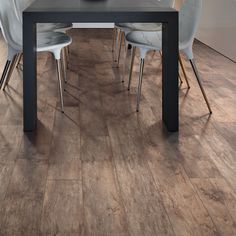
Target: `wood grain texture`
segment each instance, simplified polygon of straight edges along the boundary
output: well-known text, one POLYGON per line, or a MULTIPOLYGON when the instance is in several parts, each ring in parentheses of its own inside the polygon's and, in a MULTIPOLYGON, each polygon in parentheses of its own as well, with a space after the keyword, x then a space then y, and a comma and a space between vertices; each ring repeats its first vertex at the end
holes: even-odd
MULTIPOLYGON (((81 102, 80 107, 80 119, 81 141, 81 151, 82 171, 83 185, 84 207, 85 235, 129 235, 124 207, 118 188, 111 160, 112 156, 112 152, 110 146, 108 132, 104 118, 104 114, 102 108, 101 96, 99 90, 99 85, 95 76, 91 78, 94 90, 85 90, 80 98, 81 102)), ((81 85, 86 81, 81 81, 81 85)))
POLYGON ((121 197, 117 188, 117 184, 115 180, 114 171, 111 162, 111 156, 112 154, 109 146, 107 137, 102 136, 97 138, 83 137, 82 139, 81 150, 81 154, 83 170, 83 185, 84 207, 85 235, 129 235, 125 213, 121 197))
POLYGON ((7 194, 18 194, 39 193, 43 193, 44 191, 46 180, 47 178, 48 164, 42 161, 40 162, 26 160, 22 159, 18 159, 15 164, 14 168, 8 188, 7 194))
POLYGON ((8 185, 10 181, 10 177, 11 177, 14 166, 14 162, 7 164, 0 164, 0 200, 2 201, 4 199, 7 189, 8 185))
POLYGON ((45 192, 43 207, 42 217, 41 222, 40 235, 79 235, 83 230, 83 208, 82 201, 83 203, 82 194, 81 181, 77 181, 59 180, 60 181, 49 180, 46 187, 45 192))
POLYGON ((114 163, 117 173, 117 177, 119 182, 121 193, 123 197, 130 229, 132 235, 174 235, 174 233, 167 214, 163 205, 162 200, 156 186, 152 176, 145 161, 145 155, 143 155, 142 150, 143 146, 141 137, 137 137, 138 130, 134 130, 131 122, 127 122, 125 125, 119 124, 108 125, 109 129, 114 157, 114 163), (134 133, 136 137, 133 139, 134 133))
MULTIPOLYGON (((24 135, 22 125, 22 71, 15 71, 6 91, 0 93, 0 236, 25 235, 35 236, 40 235, 127 236, 164 236, 168 235, 183 236, 221 236, 236 235, 236 186, 235 182, 236 170, 236 75, 236 68, 235 64, 197 41, 193 44, 196 61, 207 93, 212 105, 213 115, 209 117, 208 112, 189 63, 183 58, 191 88, 189 91, 185 83, 179 87, 180 132, 173 134, 168 133, 162 123, 161 104, 161 62, 159 54, 151 52, 147 55, 144 73, 141 106, 140 113, 135 112, 139 64, 139 51, 135 59, 131 91, 127 91, 127 75, 124 83, 121 83, 123 70, 122 65, 119 69, 113 65, 111 52, 112 38, 112 30, 76 29, 69 32, 73 37, 73 43, 70 47, 68 77, 64 92, 65 114, 61 114, 54 58, 48 53, 38 54, 38 128, 36 132, 24 135)), ((0 35, 0 69, 2 71, 7 52, 5 43, 0 35)))
POLYGON ((0 127, 0 148, 1 152, 0 157, 0 163, 5 163, 14 162, 17 158, 19 148, 23 134, 22 133, 22 126, 6 125, 4 125, 0 127))
POLYGON ((0 220, 0 235, 10 236, 14 235, 19 236, 25 235, 28 236, 35 235, 39 235, 40 220, 43 201, 43 193, 30 193, 28 194, 8 194, 2 202, 2 206, 0 212, 1 217, 0 220))
MULTIPOLYGON (((203 203, 204 203, 208 211, 211 215, 215 222, 217 228, 221 235, 235 235, 236 233, 236 225, 234 220, 231 214, 231 210, 227 207, 227 204, 231 205, 232 203, 225 195, 226 195, 224 191, 225 190, 223 190, 217 186, 217 179, 216 181, 207 179, 204 180, 194 179, 193 182, 203 203)), ((233 199, 233 205, 235 205, 235 200, 233 199)), ((226 182, 225 185, 227 186, 226 182)), ((233 213, 233 208, 232 211, 233 213)))
POLYGON ((169 151, 165 149, 160 151, 159 155, 155 152, 154 152, 153 148, 149 148, 148 153, 148 162, 153 175, 159 187, 159 190, 162 196, 163 202, 172 223, 175 232, 179 235, 217 235, 217 231, 213 222, 209 214, 205 208, 201 201, 197 195, 182 166, 175 160, 179 157, 176 157, 174 152, 169 151))

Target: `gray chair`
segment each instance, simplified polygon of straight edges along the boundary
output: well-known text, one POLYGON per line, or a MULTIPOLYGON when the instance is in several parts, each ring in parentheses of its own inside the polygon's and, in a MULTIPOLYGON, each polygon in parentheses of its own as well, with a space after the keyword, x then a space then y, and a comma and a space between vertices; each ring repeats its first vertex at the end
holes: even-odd
MULTIPOLYGON (((185 0, 179 13, 179 50, 184 53, 187 58, 190 62, 200 88, 208 108, 209 112, 212 113, 212 111, 205 92, 200 80, 200 78, 194 59, 193 50, 192 48, 195 34, 197 30, 198 25, 200 18, 202 6, 202 0, 185 0)), ((126 41, 133 46, 132 58, 133 59, 136 48, 139 48, 140 52, 140 67, 139 82, 137 100, 137 111, 139 111, 139 107, 141 95, 142 80, 143 76, 144 63, 145 57, 147 52, 151 50, 162 51, 162 32, 159 31, 155 32, 140 32, 137 31, 126 34, 126 41)), ((130 75, 128 89, 130 89, 131 79, 132 78, 130 75)), ((131 61, 131 69, 132 65, 133 61, 131 61)))
MULTIPOLYGON (((161 31, 162 29, 162 24, 160 23, 115 23, 114 31, 113 36, 112 52, 114 53, 114 57, 117 64, 119 67, 120 55, 122 43, 126 34, 133 31, 161 31)), ((160 7, 173 7, 174 5, 175 0, 157 0, 160 7)))
MULTIPOLYGON (((14 10, 14 4, 13 0, 0 0, 0 18, 2 29, 3 34, 8 48, 8 55, 7 60, 1 80, 1 87, 5 88, 9 81, 17 63, 19 59, 19 56, 22 52, 22 24, 17 17, 14 10)), ((61 111, 64 112, 63 91, 62 69, 61 62, 61 50, 71 44, 72 40, 69 36, 63 33, 59 32, 39 32, 37 35, 37 52, 51 52, 54 56, 57 63, 57 70, 61 104, 61 111)))
MULTIPOLYGON (((37 32, 58 32, 67 33, 71 28, 72 30, 72 23, 38 23, 37 26, 37 32)), ((22 14, 25 9, 36 0, 14 0, 15 10, 16 10, 16 14, 19 20, 23 23, 22 14)), ((69 51, 69 47, 65 47, 62 51, 63 56, 62 59, 62 64, 64 68, 64 79, 66 83, 67 81, 66 70, 67 68, 69 51)))
MULTIPOLYGON (((37 32, 45 32, 50 31, 48 32, 54 31, 66 33, 68 30, 72 28, 72 23, 38 23, 37 26, 37 32)), ((14 0, 15 8, 17 15, 18 19, 19 17, 20 22, 23 22, 22 15, 23 11, 32 4, 35 0, 14 0)))

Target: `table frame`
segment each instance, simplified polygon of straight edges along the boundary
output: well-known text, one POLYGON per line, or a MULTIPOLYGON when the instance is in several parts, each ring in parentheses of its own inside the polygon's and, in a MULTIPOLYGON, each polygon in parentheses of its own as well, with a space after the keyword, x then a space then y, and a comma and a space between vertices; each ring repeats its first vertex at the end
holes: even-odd
POLYGON ((58 23, 69 22, 88 23, 101 22, 99 23, 114 22, 118 22, 122 23, 127 22, 140 22, 144 23, 153 22, 158 22, 162 23, 163 32, 162 43, 162 58, 163 56, 162 65, 162 119, 168 131, 175 132, 179 130, 179 124, 178 77, 178 12, 170 8, 152 11, 132 11, 123 11, 119 10, 110 12, 104 11, 86 11, 77 12, 71 11, 30 11, 29 7, 23 14, 23 58, 24 62, 23 77, 23 113, 24 117, 23 121, 24 131, 27 132, 36 130, 37 126, 37 73, 36 42, 36 23, 58 23))

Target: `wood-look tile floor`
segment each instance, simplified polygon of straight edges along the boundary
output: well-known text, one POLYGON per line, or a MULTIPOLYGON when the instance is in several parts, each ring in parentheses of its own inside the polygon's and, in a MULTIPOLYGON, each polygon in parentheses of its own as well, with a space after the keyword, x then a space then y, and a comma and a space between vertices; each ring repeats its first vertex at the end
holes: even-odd
MULTIPOLYGON (((22 71, 16 71, 5 92, 0 92, 0 236, 71 235, 131 236, 201 235, 214 235, 231 236, 236 235, 236 74, 236 64, 200 43, 196 42, 194 48, 197 63, 213 109, 213 116, 209 116, 208 111, 189 65, 185 62, 191 85, 189 92, 184 83, 180 88, 180 132, 173 134, 166 133, 161 121, 161 61, 158 53, 148 55, 145 66, 141 110, 137 115, 135 109, 138 69, 138 56, 135 62, 132 90, 127 92, 127 77, 124 84, 121 83, 122 67, 118 68, 113 67, 111 50, 112 40, 112 30, 80 29, 69 32, 73 37, 73 43, 70 48, 70 61, 65 96, 65 113, 61 115, 55 66, 52 56, 45 54, 38 55, 38 131, 27 135, 22 132, 22 71)), ((1 36, 0 43, 0 66, 2 71, 6 55, 6 48, 1 36)))

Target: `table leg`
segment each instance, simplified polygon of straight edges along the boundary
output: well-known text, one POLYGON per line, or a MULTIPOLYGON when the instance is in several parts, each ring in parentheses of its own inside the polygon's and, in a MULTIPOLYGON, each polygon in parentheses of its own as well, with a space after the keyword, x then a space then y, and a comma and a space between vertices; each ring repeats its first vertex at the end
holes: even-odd
POLYGON ((37 125, 37 80, 36 75, 37 77, 36 56, 36 24, 32 20, 30 16, 24 13, 23 18, 23 74, 23 117, 24 115, 23 121, 24 131, 26 132, 35 130, 37 125))
POLYGON ((163 23, 162 44, 163 61, 162 80, 162 119, 165 124, 168 131, 173 132, 178 131, 179 127, 179 115, 178 98, 179 100, 178 93, 178 35, 178 13, 176 16, 172 18, 169 22, 163 23))

